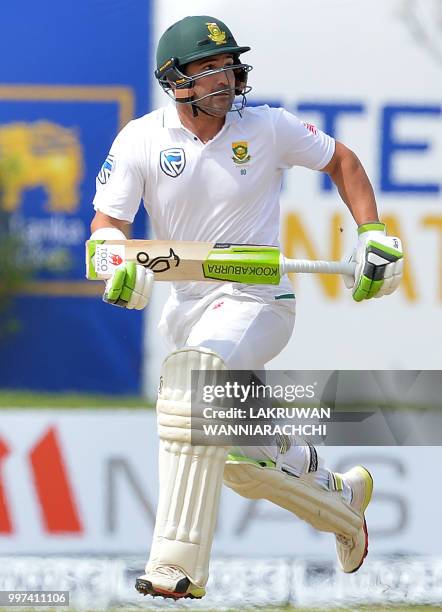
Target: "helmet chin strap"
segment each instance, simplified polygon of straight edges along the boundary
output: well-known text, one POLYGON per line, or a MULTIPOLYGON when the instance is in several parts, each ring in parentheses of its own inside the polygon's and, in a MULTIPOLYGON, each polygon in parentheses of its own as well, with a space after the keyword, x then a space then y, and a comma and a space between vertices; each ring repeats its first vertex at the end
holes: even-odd
MULTIPOLYGON (((196 117, 198 116, 198 111, 200 110, 196 104, 197 103, 192 103, 190 104, 192 111, 193 117, 197 118, 196 117)), ((200 111, 203 112, 204 114, 204 111, 200 111)))
POLYGON ((195 102, 193 102, 193 87, 192 83, 189 87, 181 88, 176 88, 174 91, 175 100, 177 104, 184 105, 190 105, 192 111, 193 117, 198 117, 198 111, 200 110, 203 112, 205 112, 198 108, 195 102))

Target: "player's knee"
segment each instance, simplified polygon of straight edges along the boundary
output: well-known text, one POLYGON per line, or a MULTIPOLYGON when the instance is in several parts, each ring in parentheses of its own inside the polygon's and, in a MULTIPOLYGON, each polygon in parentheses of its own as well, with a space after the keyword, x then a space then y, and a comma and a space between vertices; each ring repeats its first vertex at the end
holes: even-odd
POLYGON ((201 432, 199 415, 201 411, 197 401, 192 406, 192 389, 200 389, 209 381, 213 386, 214 378, 213 372, 221 372, 227 369, 225 362, 216 352, 205 347, 199 346, 195 347, 185 347, 172 352, 163 362, 157 404, 157 419, 160 438, 175 441, 190 443, 195 443, 201 432))

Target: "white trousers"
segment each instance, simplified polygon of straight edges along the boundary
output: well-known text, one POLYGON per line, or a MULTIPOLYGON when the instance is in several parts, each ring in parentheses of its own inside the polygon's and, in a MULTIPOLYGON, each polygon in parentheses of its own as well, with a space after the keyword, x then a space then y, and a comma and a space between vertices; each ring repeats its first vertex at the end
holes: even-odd
MULTIPOLYGON (((268 292, 254 288, 245 292, 228 284, 199 299, 178 300, 176 296, 172 296, 166 305, 159 327, 169 343, 172 351, 185 346, 201 346, 211 349, 221 357, 231 370, 265 370, 265 364, 278 355, 289 341, 293 331, 295 319, 295 301, 293 293, 284 293, 274 290, 268 292)), ((257 459, 277 460, 277 446, 235 448, 233 452, 257 459)))
POLYGON ((245 292, 227 284, 200 298, 180 300, 176 295, 172 295, 164 309, 159 328, 173 350, 187 346, 203 346, 211 349, 222 357, 228 367, 234 369, 263 370, 266 363, 279 354, 288 342, 293 332, 295 317, 295 302, 293 294, 284 294, 274 291, 267 294, 263 291, 245 292))
MULTIPOLYGON (((199 299, 179 299, 176 295, 172 295, 165 307, 159 328, 170 344, 171 351, 186 346, 201 346, 211 349, 221 357, 231 370, 264 370, 267 363, 281 352, 291 338, 295 321, 295 301, 293 293, 285 293, 277 288, 248 287, 246 292, 232 285, 225 284, 199 299)), ((277 466, 284 464, 300 476, 306 472, 311 461, 311 454, 314 453, 317 466, 315 481, 323 489, 330 490, 330 472, 325 467, 321 458, 316 455, 316 451, 299 439, 293 439, 289 452, 279 449, 276 443, 272 445, 237 447, 230 450, 236 455, 247 456, 257 460, 268 459, 275 461, 277 466)), ((346 486, 343 493, 348 497, 350 494, 346 486)))

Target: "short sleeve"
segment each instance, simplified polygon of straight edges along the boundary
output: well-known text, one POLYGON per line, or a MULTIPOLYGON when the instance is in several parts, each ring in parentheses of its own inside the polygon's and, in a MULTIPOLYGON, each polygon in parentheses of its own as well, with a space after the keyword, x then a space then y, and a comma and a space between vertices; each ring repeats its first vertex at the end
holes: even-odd
POLYGON ((314 170, 320 170, 328 164, 332 157, 335 149, 335 139, 318 129, 314 125, 302 122, 299 118, 284 109, 272 109, 275 138, 275 145, 279 168, 289 168, 295 166, 302 166, 314 170))
POLYGON ((117 219, 132 222, 138 210, 144 189, 144 180, 140 169, 140 165, 136 156, 137 144, 132 121, 116 136, 108 155, 101 168, 96 178, 96 194, 93 201, 94 209, 117 219))

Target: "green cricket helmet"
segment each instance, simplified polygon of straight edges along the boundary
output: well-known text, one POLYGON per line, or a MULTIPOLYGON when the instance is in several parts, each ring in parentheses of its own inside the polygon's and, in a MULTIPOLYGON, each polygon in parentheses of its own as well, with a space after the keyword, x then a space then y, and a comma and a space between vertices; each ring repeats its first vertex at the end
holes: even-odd
MULTIPOLYGON (((190 104, 194 105, 203 98, 195 99, 192 89, 195 81, 209 74, 233 70, 235 75, 235 95, 242 96, 241 109, 246 104, 245 94, 252 90, 247 84, 247 74, 253 67, 242 63, 239 59, 239 55, 251 49, 247 46, 239 46, 228 27, 222 21, 210 16, 189 16, 175 23, 166 30, 160 39, 157 50, 155 75, 164 91, 178 103, 190 104), (205 71, 189 77, 185 74, 185 66, 191 62, 221 54, 232 54, 234 61, 233 65, 213 70, 205 71)), ((231 110, 241 110, 236 107, 231 110)))

